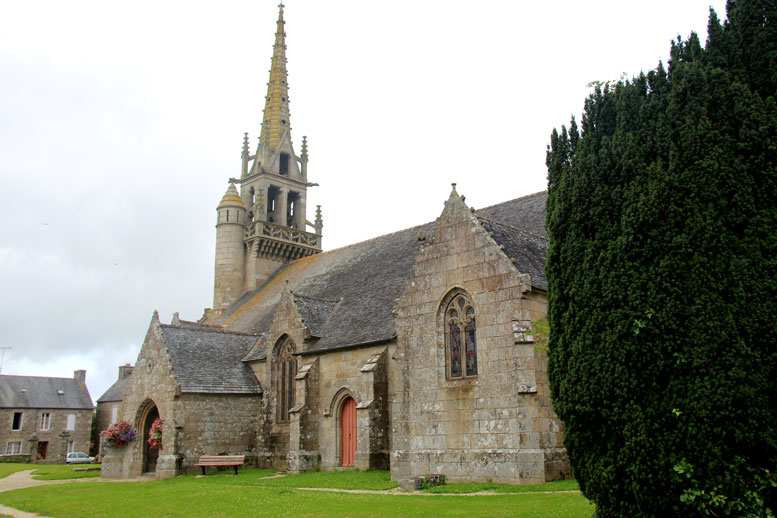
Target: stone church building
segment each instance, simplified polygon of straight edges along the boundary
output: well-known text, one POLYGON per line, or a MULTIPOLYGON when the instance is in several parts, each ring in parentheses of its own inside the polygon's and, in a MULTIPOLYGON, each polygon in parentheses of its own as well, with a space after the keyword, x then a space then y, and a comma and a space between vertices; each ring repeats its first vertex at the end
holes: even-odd
POLYGON ((217 209, 214 304, 197 323, 177 318, 167 325, 154 313, 134 369, 123 385, 116 417, 133 423, 139 438, 124 448, 106 448, 102 476, 133 476, 154 470, 159 478, 194 471, 199 455, 246 455, 247 463, 292 472, 345 468, 390 469, 393 479, 441 472, 453 480, 537 483, 570 476, 570 467, 562 444, 563 426, 552 410, 546 373, 546 355, 531 333, 532 323, 545 318, 547 298, 544 265, 548 242, 544 226, 546 194, 539 193, 476 211, 469 208, 454 186, 436 221, 323 253, 321 207, 317 208, 312 224, 307 218, 308 156, 305 136, 298 156, 291 140, 283 12, 281 5, 258 149, 252 154, 244 138, 241 175, 231 181, 217 209), (164 420, 162 450, 148 447, 148 429, 157 416, 164 420))

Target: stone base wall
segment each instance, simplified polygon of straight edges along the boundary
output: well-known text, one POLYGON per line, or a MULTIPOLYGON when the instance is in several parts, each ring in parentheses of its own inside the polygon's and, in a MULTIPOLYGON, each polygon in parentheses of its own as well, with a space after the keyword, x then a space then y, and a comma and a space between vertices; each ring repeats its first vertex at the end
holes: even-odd
POLYGON ((27 454, 18 454, 14 455, 10 454, 4 454, 0 456, 0 463, 31 463, 31 455, 27 454))
POLYGON ((410 452, 393 452, 392 457, 392 480, 436 473, 444 474, 450 482, 483 482, 490 481, 502 483, 537 484, 546 482, 545 452, 536 450, 432 450, 426 451, 419 450, 410 452))
POLYGON ((320 462, 320 454, 316 451, 290 451, 287 457, 287 471, 290 473, 300 473, 314 471, 318 469, 320 462))

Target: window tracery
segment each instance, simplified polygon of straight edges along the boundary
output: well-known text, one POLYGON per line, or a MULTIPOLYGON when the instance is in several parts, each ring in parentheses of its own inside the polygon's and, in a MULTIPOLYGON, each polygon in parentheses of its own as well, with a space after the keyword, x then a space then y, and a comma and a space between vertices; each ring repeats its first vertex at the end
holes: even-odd
POLYGON ((293 355, 295 351, 294 342, 287 336, 279 347, 276 365, 277 392, 278 422, 288 422, 290 411, 294 404, 294 381, 297 371, 297 363, 293 355))
POLYGON ((454 379, 478 376, 477 360, 477 351, 475 311, 469 298, 463 293, 457 293, 446 306, 445 317, 446 354, 448 377, 454 379))

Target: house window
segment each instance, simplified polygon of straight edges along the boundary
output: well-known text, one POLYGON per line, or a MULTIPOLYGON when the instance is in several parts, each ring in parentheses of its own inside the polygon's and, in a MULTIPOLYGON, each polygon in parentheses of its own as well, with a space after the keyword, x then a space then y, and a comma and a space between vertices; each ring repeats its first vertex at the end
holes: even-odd
POLYGON ((67 414, 66 430, 69 431, 75 430, 76 414, 67 414))
POLYGON ((116 424, 118 421, 118 407, 114 407, 112 410, 111 424, 116 424))
POLYGON ((13 416, 12 425, 12 430, 21 430, 22 426, 23 416, 23 412, 14 412, 13 416))
POLYGON ((75 441, 71 441, 68 441, 67 449, 67 453, 73 453, 75 450, 75 441))
POLYGON ((445 315, 446 354, 448 377, 454 379, 477 376, 477 353, 476 330, 475 311, 470 299, 463 293, 457 293, 446 306, 445 315))
POLYGON ((292 355, 295 351, 294 345, 291 339, 286 337, 279 349, 277 362, 278 412, 278 422, 289 422, 289 412, 294 404, 294 380, 297 370, 297 364, 292 355))
POLYGON ((51 413, 47 412, 43 412, 42 414, 41 412, 40 428, 42 431, 46 431, 50 430, 51 413))
POLYGON ((21 452, 21 444, 23 444, 19 441, 14 441, 16 442, 8 442, 6 446, 6 454, 20 454, 21 452))

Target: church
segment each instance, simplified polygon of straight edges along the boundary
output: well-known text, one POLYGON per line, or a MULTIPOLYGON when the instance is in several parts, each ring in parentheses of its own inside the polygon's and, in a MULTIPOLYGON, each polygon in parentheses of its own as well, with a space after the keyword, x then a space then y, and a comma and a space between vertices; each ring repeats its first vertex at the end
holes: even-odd
POLYGON ((240 178, 232 178, 217 208, 214 295, 213 305, 197 323, 174 317, 168 325, 155 312, 133 370, 109 390, 115 410, 107 422, 128 421, 137 430, 137 439, 122 448, 103 448, 103 477, 125 477, 154 472, 159 479, 196 471, 197 458, 204 455, 245 455, 247 464, 292 472, 349 468, 390 469, 393 480, 441 472, 453 481, 491 481, 521 484, 539 483, 572 476, 562 439, 564 426, 553 412, 546 373, 547 356, 532 329, 546 316, 547 290, 544 268, 548 239, 545 227, 546 192, 530 195, 476 211, 469 208, 454 185, 437 220, 331 251, 322 251, 322 208, 308 221, 308 152, 305 136, 297 155, 290 130, 284 18, 281 4, 258 148, 252 154, 245 134, 240 178), (149 429, 156 419, 162 419, 162 449, 149 447, 149 429))

